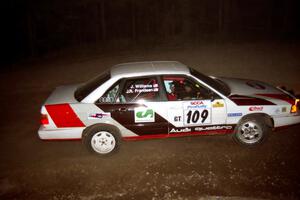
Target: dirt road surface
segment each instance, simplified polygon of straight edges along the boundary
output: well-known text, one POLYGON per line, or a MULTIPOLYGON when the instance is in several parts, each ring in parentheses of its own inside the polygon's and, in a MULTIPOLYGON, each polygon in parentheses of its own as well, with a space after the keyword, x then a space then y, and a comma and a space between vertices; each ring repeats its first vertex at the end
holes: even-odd
POLYGON ((101 199, 193 199, 197 200, 210 199, 300 199, 300 125, 274 133, 264 145, 253 148, 244 148, 234 143, 230 136, 205 136, 142 141, 136 142, 124 142, 116 155, 106 158, 99 158, 86 152, 80 141, 49 142, 39 141, 37 134, 39 123, 39 110, 43 102, 54 88, 60 85, 76 83, 88 80, 108 67, 118 63, 134 61, 153 60, 177 60, 194 67, 209 75, 250 78, 266 81, 276 85, 285 85, 289 88, 294 88, 296 92, 300 92, 300 74, 299 45, 293 44, 265 43, 226 44, 204 45, 197 47, 156 48, 113 52, 95 52, 91 55, 72 55, 48 58, 41 62, 27 62, 13 66, 13 70, 3 71, 0 76, 1 97, 0 156, 0 199, 82 199, 86 200, 101 199))

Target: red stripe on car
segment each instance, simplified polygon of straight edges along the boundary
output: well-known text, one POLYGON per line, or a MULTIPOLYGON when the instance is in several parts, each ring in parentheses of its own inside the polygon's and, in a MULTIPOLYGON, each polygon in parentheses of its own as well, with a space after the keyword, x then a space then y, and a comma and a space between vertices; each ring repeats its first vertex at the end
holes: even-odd
POLYGON ((285 101, 292 105, 295 103, 295 99, 294 99, 291 97, 285 94, 257 94, 255 95, 261 96, 268 97, 281 100, 285 101))
POLYGON ((231 100, 236 104, 240 106, 244 106, 257 105, 277 105, 273 103, 264 99, 257 98, 253 97, 244 96, 240 95, 232 95, 228 98, 231 100))
POLYGON ((69 104, 57 104, 53 105, 47 105, 45 106, 48 113, 55 124, 58 128, 69 127, 85 127, 85 126, 81 120, 78 117, 69 104))

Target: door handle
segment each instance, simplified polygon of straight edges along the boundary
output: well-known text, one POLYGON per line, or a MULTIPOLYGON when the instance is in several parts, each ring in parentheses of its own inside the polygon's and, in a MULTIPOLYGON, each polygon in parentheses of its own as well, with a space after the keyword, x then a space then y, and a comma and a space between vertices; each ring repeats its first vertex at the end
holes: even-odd
POLYGON ((122 107, 117 110, 120 112, 124 112, 128 110, 127 108, 123 107, 122 107))

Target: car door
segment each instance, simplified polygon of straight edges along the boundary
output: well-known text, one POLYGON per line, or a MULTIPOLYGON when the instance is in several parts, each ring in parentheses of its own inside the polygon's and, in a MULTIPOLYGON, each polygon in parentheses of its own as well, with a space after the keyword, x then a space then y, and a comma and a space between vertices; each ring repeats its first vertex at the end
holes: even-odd
POLYGON ((99 107, 107 112, 111 113, 111 117, 118 122, 123 126, 139 136, 144 137, 163 137, 167 136, 168 132, 168 122, 156 112, 159 107, 161 99, 161 85, 156 76, 150 76, 146 77, 142 77, 128 78, 123 80, 116 84, 103 95, 102 99, 102 103, 98 103, 99 107), (111 103, 104 103, 108 100, 111 103))
POLYGON ((226 123, 226 108, 225 101, 218 95, 192 78, 184 75, 166 75, 162 76, 162 80, 168 101, 167 107, 168 111, 169 131, 170 136, 177 136, 195 134, 207 134, 214 133, 226 130, 225 121, 226 123))

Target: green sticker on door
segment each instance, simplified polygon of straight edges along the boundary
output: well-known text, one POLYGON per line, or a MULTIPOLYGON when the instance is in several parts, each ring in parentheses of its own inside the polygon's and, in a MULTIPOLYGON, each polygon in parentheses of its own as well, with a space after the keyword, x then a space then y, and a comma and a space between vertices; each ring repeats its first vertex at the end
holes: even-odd
POLYGON ((136 107, 134 110, 135 119, 135 123, 146 122, 154 122, 155 120, 155 114, 153 110, 154 109, 152 109, 145 107, 136 107))

